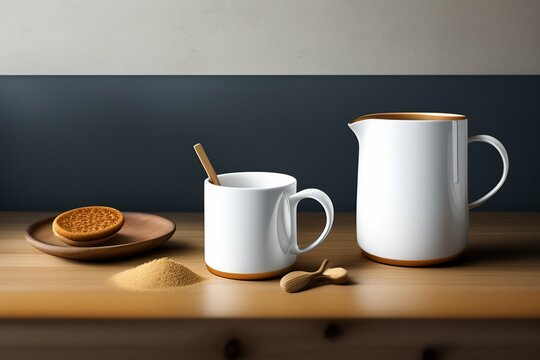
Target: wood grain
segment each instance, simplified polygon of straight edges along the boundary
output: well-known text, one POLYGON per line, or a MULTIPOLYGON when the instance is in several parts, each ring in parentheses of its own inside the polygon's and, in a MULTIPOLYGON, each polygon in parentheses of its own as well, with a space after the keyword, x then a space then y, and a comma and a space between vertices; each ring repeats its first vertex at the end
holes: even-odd
POLYGON ((7 320, 0 322, 0 358, 7 360, 50 360, 67 359, 88 360, 103 359, 126 360, 168 359, 172 360, 185 359, 191 360, 204 359, 293 359, 325 360, 332 359, 417 360, 421 359, 468 360, 488 359, 493 360, 521 359, 540 359, 539 328, 537 321, 521 320, 349 320, 329 321, 325 319, 186 319, 97 320, 7 320), (424 355, 429 348, 434 355, 429 356, 424 355))
MULTIPOLYGON (((296 270, 315 271, 324 258, 329 258, 331 267, 340 266, 346 268, 352 280, 350 285, 327 285, 296 294, 284 293, 279 286, 279 279, 258 282, 227 280, 213 275, 206 270, 203 257, 203 219, 200 213, 171 213, 164 216, 176 222, 177 232, 163 247, 142 256, 114 262, 84 263, 51 256, 34 249, 24 240, 24 230, 28 224, 53 214, 47 213, 0 213, 0 318, 276 318, 433 319, 453 318, 466 319, 485 319, 540 318, 540 213, 482 213, 472 212, 471 216, 470 245, 462 257, 444 266, 428 268, 403 268, 379 264, 363 257, 355 239, 355 218, 353 213, 337 213, 332 231, 325 242, 309 253, 298 258, 296 270), (169 292, 131 292, 115 288, 107 279, 113 274, 162 256, 168 256, 186 265, 208 279, 200 284, 169 292)), ((307 242, 319 233, 325 221, 322 213, 299 214, 299 242, 307 242)))

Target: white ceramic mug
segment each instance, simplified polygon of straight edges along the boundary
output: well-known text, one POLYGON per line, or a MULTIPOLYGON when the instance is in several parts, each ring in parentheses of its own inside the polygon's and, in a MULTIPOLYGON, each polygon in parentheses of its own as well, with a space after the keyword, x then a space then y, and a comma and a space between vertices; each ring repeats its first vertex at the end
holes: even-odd
POLYGON ((457 256, 465 249, 468 239, 469 209, 480 205, 496 193, 504 183, 508 173, 509 161, 505 147, 496 139, 487 135, 479 135, 468 138, 466 117, 462 115, 437 113, 379 113, 360 117, 348 124, 357 137, 359 146, 357 200, 357 241, 367 257, 382 263, 407 266, 425 266, 447 261, 457 256), (470 142, 485 142, 495 147, 500 154, 503 162, 503 174, 496 186, 484 196, 469 204, 467 182, 467 149, 470 142))
POLYGON ((295 178, 284 174, 265 172, 241 172, 217 175, 222 186, 215 185, 206 179, 204 185, 204 239, 205 261, 209 271, 219 276, 236 279, 259 279, 275 277, 283 274, 290 270, 298 254, 305 253, 321 243, 327 236, 332 226, 334 215, 333 205, 329 197, 323 192, 317 189, 306 189, 297 193, 297 182, 295 178), (298 203, 304 198, 310 198, 320 202, 326 213, 326 225, 321 235, 307 247, 300 249, 297 242, 296 212, 298 203))

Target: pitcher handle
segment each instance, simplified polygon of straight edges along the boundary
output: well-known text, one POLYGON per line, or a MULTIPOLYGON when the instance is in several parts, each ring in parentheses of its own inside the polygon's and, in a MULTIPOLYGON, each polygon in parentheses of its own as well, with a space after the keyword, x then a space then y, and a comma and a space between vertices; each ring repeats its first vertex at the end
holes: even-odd
POLYGON ((468 139, 468 143, 477 142, 484 142, 489 144, 496 148, 500 155, 503 162, 503 172, 501 177, 497 185, 486 194, 482 197, 473 202, 469 203, 469 209, 474 208, 482 204, 490 198, 501 188, 505 181, 507 177, 509 170, 509 160, 507 152, 505 148, 501 142, 495 138, 491 136, 487 135, 476 135, 468 139))

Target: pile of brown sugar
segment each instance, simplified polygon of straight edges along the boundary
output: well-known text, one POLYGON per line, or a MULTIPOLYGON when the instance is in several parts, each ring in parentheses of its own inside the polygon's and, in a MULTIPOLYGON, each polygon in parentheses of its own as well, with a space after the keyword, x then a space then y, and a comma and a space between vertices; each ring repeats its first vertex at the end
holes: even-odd
POLYGON ((113 276, 111 280, 118 286, 125 289, 136 290, 159 289, 181 287, 195 284, 205 280, 203 278, 188 268, 176 261, 166 257, 145 263, 134 268, 124 271, 113 276))

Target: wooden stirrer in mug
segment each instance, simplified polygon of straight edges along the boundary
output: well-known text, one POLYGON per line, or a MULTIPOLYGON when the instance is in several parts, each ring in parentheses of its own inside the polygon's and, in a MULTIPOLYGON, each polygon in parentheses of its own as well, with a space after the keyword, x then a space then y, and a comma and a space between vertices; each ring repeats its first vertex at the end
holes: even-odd
POLYGON ((219 186, 221 185, 219 181, 218 177, 208 157, 207 156, 202 144, 198 143, 199 144, 194 145, 194 149, 201 163, 212 183, 219 186))

